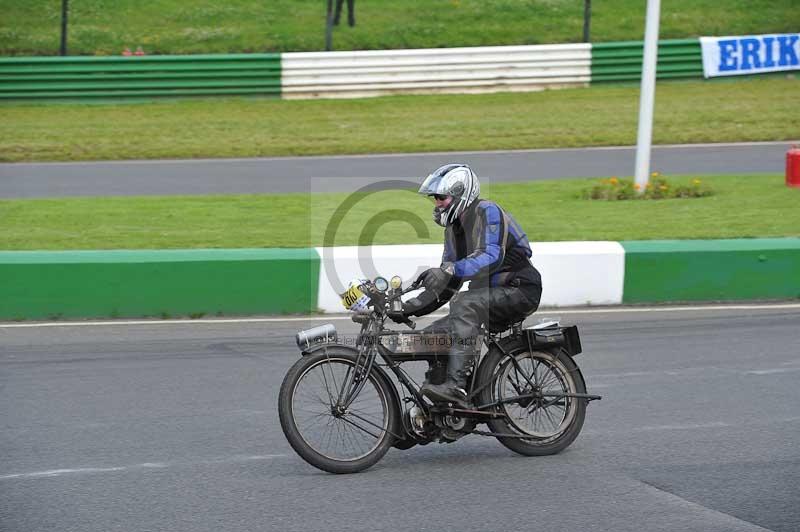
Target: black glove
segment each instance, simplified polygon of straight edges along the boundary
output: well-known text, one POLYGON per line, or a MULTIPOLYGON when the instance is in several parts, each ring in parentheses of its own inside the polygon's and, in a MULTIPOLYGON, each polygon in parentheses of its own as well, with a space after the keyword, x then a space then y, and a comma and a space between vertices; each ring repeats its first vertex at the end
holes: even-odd
POLYGON ((403 302, 402 314, 405 316, 409 316, 416 315, 415 313, 419 311, 424 305, 418 297, 415 297, 403 302))
POLYGON ((386 314, 390 319, 396 323, 400 324, 405 323, 406 317, 407 316, 404 311, 395 311, 389 310, 386 314))
POLYGON ((390 319, 396 323, 405 323, 405 319, 421 309, 423 305, 419 299, 416 297, 402 303, 402 310, 388 310, 386 314, 390 319))
POLYGON ((452 269, 452 264, 448 264, 441 267, 428 269, 419 276, 417 282, 422 284, 426 289, 438 294, 442 292, 448 285, 453 276, 452 269))

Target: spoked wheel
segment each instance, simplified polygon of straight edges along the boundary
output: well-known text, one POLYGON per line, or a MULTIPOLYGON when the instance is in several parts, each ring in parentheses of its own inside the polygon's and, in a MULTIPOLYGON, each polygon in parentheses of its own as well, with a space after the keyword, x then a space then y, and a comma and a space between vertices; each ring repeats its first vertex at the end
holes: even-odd
POLYGON ((504 414, 501 418, 492 419, 488 423, 493 432, 516 435, 521 437, 497 437, 501 443, 515 452, 529 456, 556 454, 571 444, 580 432, 585 418, 587 399, 571 397, 564 394, 586 394, 585 384, 573 360, 567 355, 544 351, 530 351, 523 341, 510 345, 509 357, 495 350, 481 369, 480 382, 486 382, 491 378, 491 384, 482 391, 481 404, 496 404, 495 410, 504 414))
POLYGON ((347 349, 331 347, 320 352, 302 357, 288 372, 281 387, 279 398, 279 413, 282 429, 291 446, 306 461, 317 468, 333 473, 355 473, 371 467, 387 452, 394 442, 392 432, 397 433, 399 405, 387 379, 374 368, 367 376, 353 378, 361 368, 356 368, 356 357, 347 349), (350 404, 344 404, 342 390, 353 381, 360 390, 350 404))

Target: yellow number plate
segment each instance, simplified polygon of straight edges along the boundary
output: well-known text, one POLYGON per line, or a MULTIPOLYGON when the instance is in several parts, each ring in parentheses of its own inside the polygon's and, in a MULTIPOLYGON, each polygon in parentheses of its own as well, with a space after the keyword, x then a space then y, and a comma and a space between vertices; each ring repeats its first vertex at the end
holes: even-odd
POLYGON ((344 307, 348 309, 358 301, 364 294, 357 285, 349 288, 342 296, 341 300, 344 307))

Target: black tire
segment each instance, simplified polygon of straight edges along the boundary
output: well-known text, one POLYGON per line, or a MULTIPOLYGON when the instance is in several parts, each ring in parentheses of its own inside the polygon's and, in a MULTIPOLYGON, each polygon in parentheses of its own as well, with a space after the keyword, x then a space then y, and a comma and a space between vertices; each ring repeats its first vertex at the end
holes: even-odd
POLYGON ((335 384, 325 385, 329 381, 340 381, 335 377, 354 367, 356 358, 349 349, 333 346, 300 358, 289 370, 282 383, 278 400, 280 423, 287 440, 300 457, 313 466, 330 473, 343 474, 360 472, 370 467, 380 460, 394 443, 399 423, 399 406, 395 391, 391 383, 377 368, 373 368, 354 404, 361 402, 360 408, 370 408, 370 411, 350 409, 342 416, 333 416, 332 407, 338 394, 338 388, 335 384), (331 445, 352 449, 352 454, 336 453, 329 449, 331 445), (313 437, 314 431, 323 433, 319 438, 313 437), (367 401, 372 401, 373 405, 362 405, 367 401), (366 423, 365 418, 374 424, 366 423))
MULTIPOLYGON (((585 418, 587 400, 580 398, 565 398, 552 404, 553 398, 542 398, 537 401, 508 403, 494 407, 496 411, 506 414, 503 418, 494 418, 487 423, 493 432, 526 436, 531 438, 497 437, 499 442, 513 451, 526 456, 539 456, 559 453, 571 444, 581 431, 585 418)), ((519 374, 515 369, 510 357, 515 357, 525 371, 526 364, 531 370, 529 377, 536 371, 543 389, 552 393, 586 393, 585 382, 575 362, 564 351, 530 351, 526 343, 520 340, 513 340, 503 346, 508 356, 495 349, 489 352, 477 375, 480 383, 492 382, 480 394, 480 405, 490 404, 503 398, 524 394, 516 391, 505 391, 518 382, 529 387, 526 379, 515 379, 519 374)))

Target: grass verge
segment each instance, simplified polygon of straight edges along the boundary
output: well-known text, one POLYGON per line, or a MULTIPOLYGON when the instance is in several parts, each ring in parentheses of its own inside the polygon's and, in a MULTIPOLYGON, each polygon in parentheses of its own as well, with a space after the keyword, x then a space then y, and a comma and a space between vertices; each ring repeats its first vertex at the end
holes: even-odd
MULTIPOLYGON (((301 194, 177 197, 130 197, 18 200, 0 200, 0 250, 306 247, 324 245, 440 243, 442 230, 430 220, 431 202, 411 191, 383 191, 367 198, 336 194, 301 194), (333 237, 326 240, 323 236, 335 218, 340 224, 333 237), (340 215, 335 212, 350 197, 354 206, 340 215)), ((482 196, 500 202, 521 224, 532 241, 687 239, 800 236, 800 190, 785 187, 782 175, 699 176, 716 191, 711 197, 646 201, 599 201, 582 199, 580 193, 596 181, 583 179, 535 182, 486 186, 482 196)), ((671 179, 674 183, 689 182, 689 177, 671 179)))
MULTIPOLYGON (((104 105, 68 104, 0 106, 0 161, 95 160, 213 157, 239 157, 541 148, 634 144, 636 140, 639 86, 612 86, 527 93, 399 96, 366 99, 297 101, 228 99, 104 105)), ((716 82, 691 81, 658 83, 654 124, 654 143, 682 143, 790 140, 800 132, 800 111, 796 103, 800 82, 791 76, 716 82)))
MULTIPOLYGON (((143 46, 147 53, 168 54, 279 51, 314 51, 324 49, 325 2, 286 0, 229 0, 225 2, 210 0, 142 2, 138 0, 83 0, 70 3, 69 49, 71 54, 92 55, 119 54, 124 47, 143 46)), ((471 46, 581 42, 584 2, 580 0, 357 0, 356 5, 356 27, 347 27, 345 14, 333 37, 335 50, 471 46)), ((672 0, 661 5, 660 38, 677 38, 704 35, 739 35, 796 31, 800 21, 796 0, 754 0, 730 2, 711 0, 672 0)), ((0 27, 0 55, 58 55, 62 3, 50 0, 3 0, 0 27)), ((591 35, 593 41, 640 40, 644 32, 645 3, 640 0, 606 0, 592 4, 591 35)))

